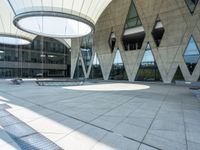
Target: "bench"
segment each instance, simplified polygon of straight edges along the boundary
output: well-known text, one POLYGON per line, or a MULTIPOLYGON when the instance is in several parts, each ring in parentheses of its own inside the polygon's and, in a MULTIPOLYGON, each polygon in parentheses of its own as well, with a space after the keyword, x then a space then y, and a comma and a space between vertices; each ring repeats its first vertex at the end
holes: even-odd
POLYGON ((36 83, 37 84, 40 86, 74 86, 83 85, 84 81, 83 79, 83 81, 79 80, 37 80, 36 83))
POLYGON ((23 81, 21 78, 14 78, 16 79, 12 79, 11 82, 16 85, 19 85, 24 82, 23 81))
POLYGON ((191 90, 200 90, 200 82, 193 82, 190 87, 191 90))
POLYGON ((181 86, 191 86, 192 83, 187 81, 177 80, 175 80, 175 84, 181 86))
POLYGON ((190 87, 191 90, 200 90, 200 86, 195 86, 197 87, 190 87))

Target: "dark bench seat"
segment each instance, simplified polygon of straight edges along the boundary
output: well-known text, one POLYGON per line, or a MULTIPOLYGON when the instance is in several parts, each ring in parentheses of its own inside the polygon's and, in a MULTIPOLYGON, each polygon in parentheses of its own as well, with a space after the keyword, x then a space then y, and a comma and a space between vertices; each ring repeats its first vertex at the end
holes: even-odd
POLYGON ((72 86, 83 85, 84 81, 85 80, 37 80, 36 83, 40 86, 72 86))
POLYGON ((13 84, 18 85, 24 82, 23 81, 21 78, 14 78, 16 79, 11 79, 11 81, 13 84))

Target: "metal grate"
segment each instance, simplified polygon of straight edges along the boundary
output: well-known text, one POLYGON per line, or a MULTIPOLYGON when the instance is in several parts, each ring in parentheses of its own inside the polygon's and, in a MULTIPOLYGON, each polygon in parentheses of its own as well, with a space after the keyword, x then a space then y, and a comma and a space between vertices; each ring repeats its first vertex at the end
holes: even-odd
POLYGON ((62 149, 55 144, 43 136, 37 133, 35 134, 34 134, 21 138, 19 138, 15 140, 17 144, 22 148, 20 149, 27 150, 60 150, 62 149))
POLYGON ((31 134, 36 133, 36 131, 31 128, 24 123, 19 123, 9 126, 4 127, 4 129, 8 132, 11 137, 15 138, 19 138, 25 136, 27 136, 31 134))
POLYGON ((8 105, 4 104, 0 104, 0 124, 6 131, 14 141, 18 144, 21 149, 26 150, 63 150, 54 143, 39 133, 17 118, 5 110, 4 109, 10 108, 8 105))
POLYGON ((19 120, 15 117, 11 115, 7 115, 9 116, 1 117, 0 120, 0 125, 3 127, 13 125, 20 122, 20 120, 19 120))

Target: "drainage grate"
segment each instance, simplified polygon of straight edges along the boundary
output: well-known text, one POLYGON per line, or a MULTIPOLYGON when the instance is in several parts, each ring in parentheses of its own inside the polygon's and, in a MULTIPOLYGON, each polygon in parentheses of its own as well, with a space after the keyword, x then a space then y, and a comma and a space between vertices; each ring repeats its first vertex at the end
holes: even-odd
POLYGON ((3 127, 13 125, 20 122, 20 120, 19 120, 15 117, 11 115, 7 115, 9 116, 1 117, 0 118, 0 125, 3 127))
POLYGON ((6 109, 10 108, 8 105, 4 104, 0 104, 0 124, 15 142, 24 150, 63 150, 54 143, 42 135, 38 133, 33 129, 23 122, 18 119, 14 116, 5 110, 6 109))
POLYGON ((27 150, 60 150, 62 149, 55 144, 43 136, 37 133, 35 134, 34 134, 21 138, 15 139, 15 142, 22 148, 20 149, 27 150))
POLYGON ((13 125, 4 127, 4 128, 9 134, 12 138, 17 138, 30 135, 31 134, 36 133, 36 131, 31 128, 24 123, 17 123, 19 124, 15 124, 13 125))

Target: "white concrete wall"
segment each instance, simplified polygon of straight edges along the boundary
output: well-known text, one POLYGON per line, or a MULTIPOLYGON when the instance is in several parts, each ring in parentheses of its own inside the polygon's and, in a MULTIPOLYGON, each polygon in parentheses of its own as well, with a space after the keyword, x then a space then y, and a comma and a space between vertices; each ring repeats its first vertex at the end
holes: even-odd
MULTIPOLYGON (((117 47, 121 50, 122 57, 124 61, 125 66, 129 81, 134 81, 141 61, 147 44, 149 41, 160 72, 164 83, 169 83, 171 82, 176 71, 179 65, 186 81, 197 81, 199 77, 200 73, 200 59, 192 75, 191 76, 189 72, 183 58, 183 54, 189 40, 192 34, 195 39, 199 48, 200 48, 200 2, 197 6, 194 14, 192 16, 184 0, 133 0, 135 4, 146 34, 141 50, 129 51, 125 51, 123 46, 122 39, 121 41, 124 30, 124 27, 126 19, 131 2, 131 0, 113 0, 113 1, 102 14, 95 27, 96 27, 94 34, 94 49, 99 56, 102 70, 105 81, 108 79, 113 61, 117 47), (165 31, 162 41, 158 49, 151 34, 156 19, 158 15, 161 20, 164 27, 165 31), (108 42, 111 31, 115 33, 117 41, 115 49, 112 54, 108 42)), ((73 75, 79 50, 80 44, 81 39, 72 39, 72 68, 71 72, 73 77, 73 75)), ((89 74, 84 70, 85 75, 89 74)))

